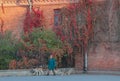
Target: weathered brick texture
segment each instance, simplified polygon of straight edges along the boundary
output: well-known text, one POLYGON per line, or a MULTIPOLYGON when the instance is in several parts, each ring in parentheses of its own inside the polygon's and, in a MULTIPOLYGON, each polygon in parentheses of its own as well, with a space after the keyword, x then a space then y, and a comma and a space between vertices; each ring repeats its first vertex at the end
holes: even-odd
MULTIPOLYGON (((12 6, 8 7, 4 7, 4 11, 5 13, 2 12, 2 7, 0 10, 0 16, 4 21, 4 26, 3 30, 5 31, 6 30, 16 30, 17 33, 19 29, 20 33, 23 28, 23 25, 25 17, 26 12, 28 7, 27 6, 17 7, 19 6, 10 7, 12 6)), ((47 4, 49 5, 40 5, 34 6, 36 8, 40 8, 43 12, 44 19, 44 23, 45 27, 50 28, 52 28, 54 25, 54 9, 59 9, 68 5, 69 4, 63 4, 51 5, 47 4)))
POLYGON ((0 10, 0 16, 3 20, 4 22, 3 31, 10 30, 12 30, 14 35, 20 35, 20 31, 21 33, 23 29, 23 24, 26 12, 26 8, 24 7, 4 7, 4 13, 3 13, 1 8, 0 10))
POLYGON ((75 68, 81 70, 83 70, 83 58, 82 54, 78 53, 75 55, 75 68))
POLYGON ((55 5, 41 5, 43 6, 40 5, 35 7, 40 7, 40 8, 43 12, 44 20, 45 24, 44 22, 45 26, 45 27, 50 28, 52 28, 54 25, 54 9, 60 9, 64 7, 70 5, 68 4, 58 4, 60 5, 57 4, 55 5))
POLYGON ((116 71, 120 71, 120 43, 116 43, 109 45, 104 46, 106 45, 100 44, 97 46, 96 45, 96 49, 92 50, 94 49, 91 48, 88 55, 88 70, 109 70, 116 71), (107 46, 107 48, 105 47, 107 46))

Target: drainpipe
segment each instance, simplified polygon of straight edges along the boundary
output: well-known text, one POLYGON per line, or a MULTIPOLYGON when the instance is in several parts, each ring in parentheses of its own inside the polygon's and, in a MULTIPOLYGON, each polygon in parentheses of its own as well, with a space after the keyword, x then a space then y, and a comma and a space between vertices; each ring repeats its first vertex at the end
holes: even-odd
POLYGON ((32 11, 32 0, 28 0, 29 7, 30 11, 31 14, 32 11))
POLYGON ((83 50, 82 48, 83 60, 83 73, 86 73, 87 72, 88 64, 88 56, 87 47, 88 46, 84 47, 84 43, 82 44, 83 50))
POLYGON ((84 73, 86 73, 88 69, 88 52, 89 51, 85 50, 84 59, 84 68, 83 69, 84 73))
MULTIPOLYGON (((92 2, 92 0, 85 0, 87 11, 87 26, 88 30, 90 30, 92 28, 92 24, 91 21, 92 23, 91 15, 90 11, 91 13, 90 6, 92 2)), ((88 42, 85 46, 84 53, 84 68, 83 69, 85 73, 87 72, 88 68, 88 53, 89 43, 89 38, 86 38, 86 39, 88 42)), ((86 31, 89 33, 88 35, 89 37, 89 35, 91 32, 92 31, 86 31)))

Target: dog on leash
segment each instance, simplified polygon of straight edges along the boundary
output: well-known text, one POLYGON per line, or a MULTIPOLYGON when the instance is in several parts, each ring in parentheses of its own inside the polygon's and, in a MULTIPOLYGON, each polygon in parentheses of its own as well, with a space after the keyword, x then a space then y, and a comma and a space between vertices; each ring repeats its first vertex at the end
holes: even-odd
POLYGON ((44 75, 45 74, 42 68, 34 68, 36 69, 32 69, 30 72, 33 74, 31 75, 37 76, 44 75))
POLYGON ((67 70, 65 69, 60 70, 60 69, 55 70, 55 73, 62 76, 67 75, 71 75, 73 71, 72 67, 71 69, 68 70, 67 68, 67 70))
POLYGON ((71 69, 70 69, 66 71, 65 71, 63 75, 71 75, 73 71, 72 67, 71 69))

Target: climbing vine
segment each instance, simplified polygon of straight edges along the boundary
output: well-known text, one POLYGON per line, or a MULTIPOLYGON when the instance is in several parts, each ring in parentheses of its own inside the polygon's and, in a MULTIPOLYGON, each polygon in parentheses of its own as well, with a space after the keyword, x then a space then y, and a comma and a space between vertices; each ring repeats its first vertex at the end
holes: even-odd
POLYGON ((23 28, 25 33, 28 32, 32 31, 33 28, 42 27, 43 25, 43 15, 42 11, 38 8, 33 8, 32 6, 32 13, 29 8, 27 10, 26 17, 24 21, 24 27, 23 28))
POLYGON ((62 24, 56 28, 55 29, 56 34, 58 35, 63 42, 65 42, 69 43, 72 48, 76 47, 80 49, 78 50, 83 53, 84 52, 88 50, 90 46, 90 44, 96 44, 96 42, 99 42, 104 43, 105 48, 108 43, 109 39, 109 38, 106 37, 110 35, 114 35, 109 37, 113 40, 115 40, 112 38, 116 38, 116 40, 119 40, 115 37, 117 37, 117 32, 118 32, 116 28, 119 28, 118 25, 119 20, 115 17, 120 17, 117 15, 118 11, 118 0, 114 1, 115 0, 100 2, 98 2, 90 0, 82 0, 78 3, 74 4, 72 4, 66 8, 62 8, 61 13, 62 20, 62 24), (108 32, 109 30, 113 30, 114 28, 114 32, 108 32), (107 13, 111 11, 113 13, 107 13), (109 20, 109 19, 112 20, 112 23, 109 20), (109 6, 110 4, 114 6, 109 6), (109 4, 109 5, 107 4, 108 2, 109 4), (115 21, 113 21, 114 18, 115 21), (112 24, 113 22, 115 24, 112 24), (110 28, 111 26, 112 28, 112 29, 110 28), (112 3, 113 2, 115 3, 112 3), (112 19, 111 18, 112 16, 112 19), (115 22, 116 21, 118 22, 115 22), (109 34, 110 33, 112 34, 109 34))
MULTIPOLYGON (((91 11, 91 7, 92 3, 91 0, 90 1, 88 0, 83 0, 83 1, 78 3, 78 4, 71 5, 67 8, 63 8, 61 11, 62 19, 62 25, 59 27, 55 29, 56 34, 60 37, 63 42, 65 42, 69 43, 71 47, 69 48, 74 48, 75 46, 79 48, 79 52, 82 46, 82 49, 83 47, 85 51, 87 48, 87 46, 90 39, 91 41, 93 30, 92 22, 91 11)), ((71 49, 71 53, 72 53, 73 49, 71 49)), ((68 54, 69 52, 70 50, 68 50, 68 54)))

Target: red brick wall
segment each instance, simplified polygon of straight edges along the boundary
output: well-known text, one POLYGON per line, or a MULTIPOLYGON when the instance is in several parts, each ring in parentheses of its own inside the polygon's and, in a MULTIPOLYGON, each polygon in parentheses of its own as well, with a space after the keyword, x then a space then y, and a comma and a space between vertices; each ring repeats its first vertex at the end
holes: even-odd
MULTIPOLYGON (((91 46, 89 51, 88 54, 88 71, 120 71, 120 43, 112 43, 108 45, 109 44, 104 45, 106 44, 101 43, 96 46, 95 47, 91 46)), ((80 70, 83 70, 83 63, 84 65, 83 59, 84 59, 83 55, 79 53, 74 53, 76 54, 75 59, 75 67, 80 70)))
POLYGON ((83 55, 80 53, 74 53, 76 54, 75 57, 75 68, 79 70, 83 70, 83 55))
POLYGON ((7 30, 13 30, 14 32, 12 33, 19 35, 20 31, 21 33, 23 29, 23 22, 25 17, 26 9, 25 7, 4 7, 4 9, 5 13, 2 12, 2 9, 0 9, 0 16, 4 21, 4 25, 3 29, 4 31, 7 30))
POLYGON ((94 50, 91 48, 88 54, 88 70, 109 70, 116 71, 120 71, 120 43, 112 43, 114 44, 107 45, 99 44, 96 48, 96 50, 94 50))
POLYGON ((39 6, 43 12, 44 16, 45 27, 50 28, 52 28, 54 25, 54 9, 59 9, 64 7, 68 5, 69 4, 58 4, 54 5, 50 4, 51 5, 45 5, 39 6))
MULTIPOLYGON (((96 47, 96 53, 92 51, 92 46, 88 54, 88 70, 120 70, 120 47, 114 48, 114 51, 113 49, 112 53, 110 49, 105 49, 105 47, 101 44, 96 47)), ((0 11, 0 16, 4 21, 4 31, 7 30, 14 30, 14 34, 20 35, 20 31, 21 33, 23 29, 23 24, 26 12, 26 7, 6 7, 4 8, 5 12, 3 15, 2 10, 1 8, 0 11)), ((54 9, 62 8, 63 7, 68 5, 69 4, 65 4, 61 5, 48 5, 36 6, 39 7, 43 10, 43 14, 45 19, 44 18, 45 24, 45 26, 48 28, 52 28, 54 23, 54 9)), ((78 53, 75 58, 76 58, 76 59, 75 63, 76 62, 75 66, 76 68, 80 68, 82 71, 83 67, 83 57, 82 55, 78 53)), ((117 46, 120 46, 120 44, 116 44, 115 46, 113 44, 113 47, 117 46)))
MULTIPOLYGON (((0 16, 4 21, 4 26, 3 30, 5 31, 6 30, 15 30, 16 33, 21 32, 23 28, 23 24, 25 17, 27 7, 25 6, 19 7, 17 6, 13 7, 9 6, 11 7, 4 7, 4 9, 5 13, 2 12, 2 7, 0 10, 0 16)), ((49 4, 51 5, 41 5, 35 6, 33 7, 38 7, 43 11, 44 21, 45 27, 50 28, 52 28, 54 25, 54 9, 58 9, 66 6, 69 4, 59 4, 55 5, 49 4)))

